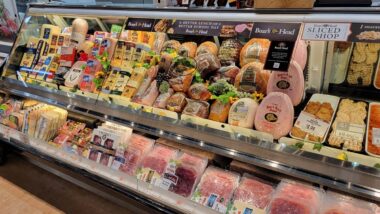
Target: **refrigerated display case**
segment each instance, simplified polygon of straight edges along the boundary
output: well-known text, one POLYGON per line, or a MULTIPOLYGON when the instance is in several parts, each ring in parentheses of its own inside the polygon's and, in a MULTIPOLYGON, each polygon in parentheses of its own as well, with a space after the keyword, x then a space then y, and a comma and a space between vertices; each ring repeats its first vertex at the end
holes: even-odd
MULTIPOLYGON (((122 125, 154 138, 166 139, 178 150, 163 149, 155 153, 162 154, 163 158, 148 154, 152 149, 143 138, 138 138, 138 145, 120 149, 94 138, 90 142, 95 149, 73 153, 47 141, 60 142, 68 134, 56 130, 47 134, 30 134, 25 128, 30 121, 26 120, 15 130, 14 119, 5 121, 1 127, 2 139, 23 150, 60 163, 147 204, 164 211, 208 213, 215 211, 225 212, 231 208, 221 195, 228 195, 223 190, 237 188, 242 172, 248 172, 277 180, 284 177, 302 181, 330 191, 336 191, 377 203, 380 201, 380 181, 377 113, 378 103, 377 74, 379 69, 380 31, 378 9, 292 10, 286 11, 182 9, 170 8, 163 9, 118 7, 30 5, 2 75, 1 89, 10 94, 49 104, 89 117, 122 125), (202 182, 198 187, 191 186, 192 197, 182 197, 170 191, 173 180, 183 175, 167 174, 160 164, 171 166, 182 153, 187 147, 221 157, 224 161, 208 161, 210 165, 215 165, 238 172, 226 172, 209 166, 202 176, 182 182, 202 182), (134 167, 144 162, 135 156, 136 152, 142 156, 152 158, 145 163, 152 166, 131 171, 125 159, 132 158, 134 167), (215 177, 216 183, 212 184, 209 174, 215 177), (246 167, 234 167, 237 161, 246 167), (164 176, 165 182, 156 184, 164 176)), ((325 191, 297 185, 303 191, 315 191, 316 201, 323 201, 325 191)), ((16 114, 17 121, 25 118, 16 114)))

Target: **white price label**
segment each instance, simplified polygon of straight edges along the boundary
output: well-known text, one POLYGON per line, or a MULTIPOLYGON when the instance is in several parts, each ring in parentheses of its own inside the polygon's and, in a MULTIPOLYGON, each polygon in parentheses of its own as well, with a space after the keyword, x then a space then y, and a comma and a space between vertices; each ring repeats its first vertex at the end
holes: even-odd
POLYGON ((305 23, 304 26, 302 37, 303 40, 309 40, 330 41, 347 41, 348 37, 350 34, 351 23, 305 23))
POLYGON ((349 124, 351 123, 338 122, 337 125, 336 135, 344 139, 355 140, 359 142, 362 142, 364 137, 365 131, 365 125, 349 124))
POLYGON ((372 134, 373 138, 372 140, 372 144, 378 147, 380 147, 380 128, 373 128, 372 130, 372 134))
POLYGON ((317 119, 310 114, 302 111, 299 117, 296 122, 295 126, 308 133, 323 138, 325 135, 329 127, 329 124, 319 119, 317 119))

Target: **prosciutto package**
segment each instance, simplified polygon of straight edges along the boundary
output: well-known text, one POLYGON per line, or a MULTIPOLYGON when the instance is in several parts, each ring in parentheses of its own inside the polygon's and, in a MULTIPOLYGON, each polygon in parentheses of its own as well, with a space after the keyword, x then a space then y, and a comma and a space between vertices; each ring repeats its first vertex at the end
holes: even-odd
POLYGON ((142 136, 137 134, 132 134, 132 135, 128 143, 127 148, 117 148, 116 153, 116 157, 112 164, 112 168, 126 173, 129 175, 134 175, 143 158, 152 150, 154 144, 154 140, 142 136))
POLYGON ((202 174, 207 166, 208 161, 206 158, 202 158, 188 153, 182 153, 180 157, 174 161, 172 161, 170 165, 164 174, 163 182, 161 187, 165 187, 171 191, 184 197, 189 197, 192 193, 194 189, 202 174), (168 183, 170 185, 164 185, 168 183))
MULTIPOLYGON (((236 190, 234 194, 234 207, 238 210, 242 212, 244 210, 239 210, 238 204, 248 208, 252 207, 252 206, 262 210, 266 208, 270 201, 272 197, 274 190, 273 186, 258 180, 258 179, 248 174, 244 174, 244 175, 240 182, 239 186, 236 190)), ((232 213, 237 213, 236 211, 232 213)))
POLYGON ((292 181, 287 180, 283 180, 279 185, 271 202, 269 206, 268 213, 271 214, 317 214, 320 206, 320 201, 322 196, 322 192, 314 187, 292 181))
POLYGON ((197 188, 192 197, 192 200, 203 205, 211 208, 217 211, 222 213, 226 213, 227 206, 232 196, 234 191, 237 187, 239 183, 240 176, 238 174, 220 169, 215 167, 210 166, 206 170, 202 177, 200 182, 197 188))
POLYGON ((347 196, 332 192, 327 192, 326 196, 324 198, 323 202, 321 206, 320 214, 350 214, 354 213, 361 214, 375 214, 377 209, 378 209, 378 206, 372 203, 364 201, 347 196))
POLYGON ((137 178, 144 181, 155 185, 159 185, 161 181, 161 178, 170 160, 175 158, 177 156, 178 150, 174 149, 173 148, 161 145, 156 145, 152 151, 145 157, 141 164, 139 172, 137 174, 137 178))

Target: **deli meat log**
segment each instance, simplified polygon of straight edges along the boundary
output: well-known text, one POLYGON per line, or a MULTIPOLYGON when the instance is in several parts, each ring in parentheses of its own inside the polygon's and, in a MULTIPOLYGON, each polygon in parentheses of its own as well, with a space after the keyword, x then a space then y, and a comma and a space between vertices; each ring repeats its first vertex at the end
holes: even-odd
POLYGON ((311 186, 308 186, 303 184, 285 180, 283 180, 277 188, 276 192, 269 206, 268 214, 317 214, 319 208, 320 202, 320 192, 315 189, 311 186))

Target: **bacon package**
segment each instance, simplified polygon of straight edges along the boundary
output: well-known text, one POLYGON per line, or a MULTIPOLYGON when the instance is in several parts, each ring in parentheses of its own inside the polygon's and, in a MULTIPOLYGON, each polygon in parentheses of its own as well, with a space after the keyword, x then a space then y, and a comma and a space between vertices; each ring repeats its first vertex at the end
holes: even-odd
POLYGON ((377 213, 378 206, 372 203, 364 201, 347 196, 332 192, 327 192, 322 203, 321 207, 320 214, 373 214, 377 213))
MULTIPOLYGON (((228 213, 233 214, 246 213, 247 211, 251 211, 259 209, 263 211, 268 205, 271 199, 274 192, 274 188, 273 186, 263 182, 256 178, 248 174, 244 174, 240 182, 239 186, 236 190, 234 194, 233 201, 233 205, 228 213)), ((256 213, 255 211, 251 213, 256 213)))
POLYGON ((302 214, 317 214, 321 203, 322 191, 310 186, 292 181, 287 180, 283 180, 277 188, 272 200, 269 205, 268 214, 295 214, 293 213, 302 214))
POLYGON ((153 148, 154 144, 154 140, 142 136, 137 134, 132 134, 132 135, 128 143, 126 148, 124 147, 118 147, 116 151, 115 159, 112 164, 112 169, 119 170, 128 174, 129 175, 134 175, 138 167, 143 159, 153 148))
POLYGON ((239 183, 240 176, 238 174, 220 169, 215 167, 210 166, 206 170, 202 177, 200 182, 195 191, 192 197, 192 200, 203 205, 211 208, 217 211, 222 213, 226 213, 229 202, 232 197, 234 190, 238 187, 239 183))
POLYGON ((184 197, 188 197, 192 194, 194 189, 202 174, 207 166, 208 161, 206 158, 202 158, 188 153, 182 153, 178 159, 171 160, 163 176, 162 182, 160 187, 168 190, 180 195, 184 197))
POLYGON ((138 179, 157 186, 161 184, 162 180, 162 176, 165 171, 170 160, 176 158, 178 152, 179 151, 173 148, 161 145, 156 145, 152 151, 144 158, 141 164, 140 168, 136 174, 138 179))

